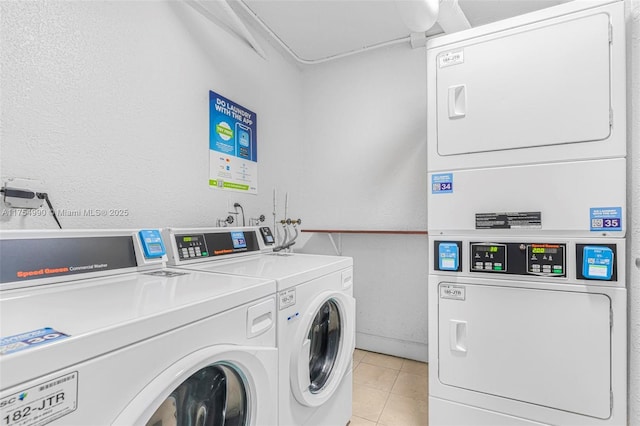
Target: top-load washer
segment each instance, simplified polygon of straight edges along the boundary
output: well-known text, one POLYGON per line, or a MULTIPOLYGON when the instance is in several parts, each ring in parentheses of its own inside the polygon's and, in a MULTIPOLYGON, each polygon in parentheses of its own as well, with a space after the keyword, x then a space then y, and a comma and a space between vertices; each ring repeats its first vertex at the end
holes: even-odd
POLYGON ((216 228, 164 229, 163 234, 168 246, 168 263, 181 268, 240 276, 259 277, 276 280, 277 286, 277 344, 279 355, 279 424, 290 426, 313 425, 346 425, 351 416, 352 384, 352 357, 355 341, 355 301, 353 297, 353 282, 352 259, 348 257, 327 256, 290 253, 274 253, 272 249, 274 240, 268 228, 247 227, 243 228, 216 228))
POLYGON ((159 231, 66 231, 10 231, 0 233, 1 269, 0 307, 0 416, 5 426, 138 424, 159 425, 276 425, 277 351, 275 344, 275 282, 271 280, 164 268, 164 247, 159 231))

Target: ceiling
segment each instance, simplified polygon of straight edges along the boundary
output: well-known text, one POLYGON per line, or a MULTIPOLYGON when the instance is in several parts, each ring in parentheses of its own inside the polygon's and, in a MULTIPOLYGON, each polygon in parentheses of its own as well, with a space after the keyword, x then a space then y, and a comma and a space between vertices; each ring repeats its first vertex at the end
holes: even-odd
MULTIPOLYGON (((253 13, 280 41, 300 61, 319 61, 390 41, 405 38, 410 34, 396 9, 395 0, 241 0, 253 13)), ((465 14, 471 26, 475 27, 570 1, 571 0, 459 0, 460 7, 465 14)), ((443 32, 437 24, 426 35, 432 35, 443 32)))

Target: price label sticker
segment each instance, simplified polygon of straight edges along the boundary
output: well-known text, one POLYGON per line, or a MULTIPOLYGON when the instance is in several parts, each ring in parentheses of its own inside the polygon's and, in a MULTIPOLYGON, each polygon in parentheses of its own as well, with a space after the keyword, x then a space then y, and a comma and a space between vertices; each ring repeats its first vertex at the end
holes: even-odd
POLYGON ((0 338, 0 356, 27 349, 31 347, 50 343, 69 337, 67 334, 57 331, 52 328, 48 327, 31 331, 11 336, 0 338))

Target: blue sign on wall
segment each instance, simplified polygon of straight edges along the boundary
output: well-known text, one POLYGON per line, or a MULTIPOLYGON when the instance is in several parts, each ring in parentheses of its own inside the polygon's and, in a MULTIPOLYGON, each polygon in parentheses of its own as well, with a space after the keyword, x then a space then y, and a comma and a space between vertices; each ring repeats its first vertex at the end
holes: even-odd
POLYGON ((257 117, 254 112, 210 90, 209 94, 210 104, 210 135, 209 139, 210 165, 209 186, 217 188, 252 193, 257 193, 257 117))

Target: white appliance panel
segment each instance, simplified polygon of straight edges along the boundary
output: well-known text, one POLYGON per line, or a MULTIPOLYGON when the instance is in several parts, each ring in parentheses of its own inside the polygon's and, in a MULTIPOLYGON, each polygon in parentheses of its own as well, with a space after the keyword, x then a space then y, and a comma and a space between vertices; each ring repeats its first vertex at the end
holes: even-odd
POLYGON ((431 40, 427 46, 427 67, 428 93, 436 94, 428 98, 428 165, 430 171, 514 164, 619 157, 626 156, 626 101, 624 4, 619 2, 584 9, 586 3, 574 2, 573 11, 567 6, 546 9, 546 14, 538 13, 431 40))
POLYGON ((470 406, 438 398, 429 397, 429 426, 469 426, 471 423, 474 426, 544 426, 544 423, 535 422, 512 416, 510 416, 484 409, 470 406))
POLYGON ((611 362, 610 299, 606 295, 594 293, 553 291, 485 285, 458 285, 465 288, 465 300, 439 298, 438 315, 439 379, 444 384, 557 409, 605 419, 610 416, 611 362))
POLYGON ((174 270, 185 275, 171 277, 139 273, 61 283, 35 289, 31 288, 4 291, 0 296, 0 320, 3 336, 10 336, 45 327, 50 327, 71 337, 55 344, 44 345, 35 349, 21 351, 19 356, 7 356, 0 365, 4 387, 18 383, 23 374, 25 366, 35 376, 123 347, 178 326, 188 324, 217 312, 222 312, 250 301, 269 296, 275 293, 276 286, 274 281, 248 277, 239 277, 174 270))
MULTIPOLYGON (((626 159, 613 159, 503 167, 452 171, 453 191, 449 193, 436 193, 430 188, 428 198, 428 230, 432 233, 476 232, 475 213, 524 212, 541 212, 541 228, 497 229, 487 231, 494 234, 503 231, 513 234, 519 231, 557 236, 559 231, 566 235, 603 236, 625 236, 626 218, 622 217, 621 231, 591 232, 590 209, 601 207, 620 207, 623 215, 626 209, 626 159)), ((429 183, 434 174, 429 173, 429 183)))
MULTIPOLYGON (((160 334, 118 349, 105 352, 49 374, 41 375, 33 370, 39 361, 24 362, 20 367, 14 363, 11 367, 22 372, 22 376, 31 380, 5 384, 16 385, 5 389, 4 372, 1 399, 76 371, 78 377, 77 408, 71 413, 53 421, 52 425, 76 426, 116 424, 121 425, 144 424, 146 420, 132 422, 130 416, 146 409, 155 410, 154 399, 167 396, 174 381, 196 369, 197 363, 183 363, 203 351, 208 351, 208 356, 203 358, 200 363, 209 364, 224 362, 241 368, 252 393, 251 408, 252 426, 276 424, 277 384, 277 350, 275 346, 276 333, 275 326, 257 338, 249 338, 237 330, 245 326, 248 304, 217 314, 213 311, 211 316, 160 334), (182 370, 170 378, 166 377, 166 371, 181 364, 182 370), (151 384, 156 384, 161 381, 159 389, 150 389, 151 384), (231 328, 229 324, 239 324, 231 328)), ((14 358, 20 358, 32 349, 10 355, 14 358)), ((55 344, 64 346, 72 339, 55 344)))
POLYGON ((257 256, 247 256, 230 260, 210 260, 181 264, 181 268, 236 276, 259 277, 266 279, 277 280, 277 290, 280 291, 335 271, 351 267, 353 263, 352 258, 332 256, 280 253, 265 253, 257 256))
MULTIPOLYGON (((609 135, 610 83, 609 54, 609 15, 602 13, 595 15, 532 29, 523 28, 522 32, 506 37, 501 37, 454 49, 463 53, 463 62, 447 66, 442 64, 437 68, 438 136, 438 151, 440 155, 451 155, 606 139, 609 135)), ((438 61, 442 61, 451 53, 447 51, 438 55, 438 61)))

